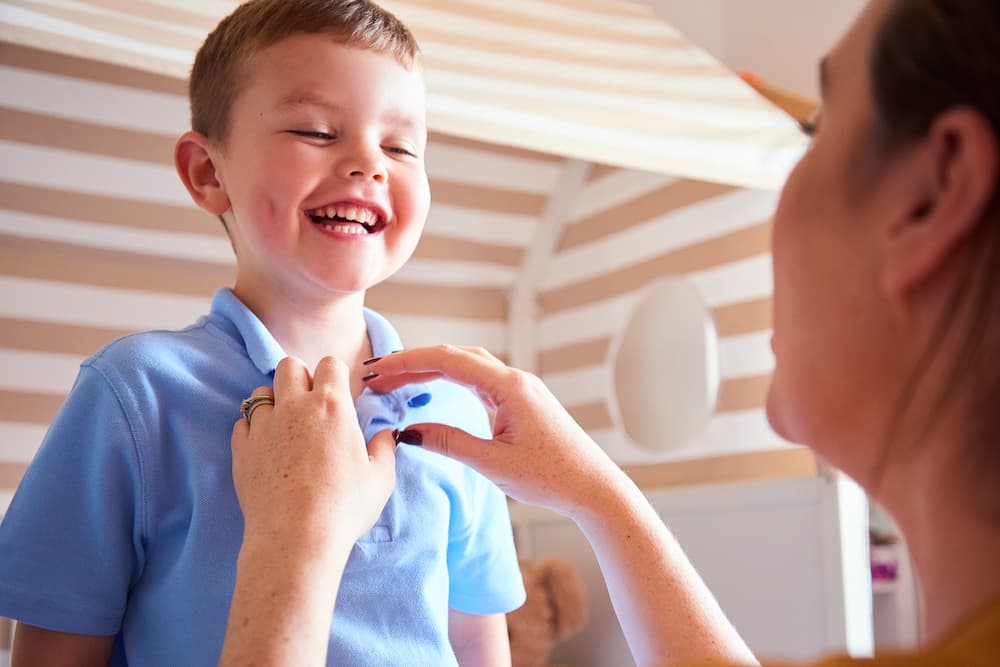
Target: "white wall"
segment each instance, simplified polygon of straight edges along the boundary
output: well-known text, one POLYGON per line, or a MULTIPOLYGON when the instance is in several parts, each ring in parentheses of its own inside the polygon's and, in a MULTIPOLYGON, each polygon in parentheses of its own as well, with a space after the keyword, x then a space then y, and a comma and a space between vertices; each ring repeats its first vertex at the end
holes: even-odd
MULTIPOLYGON (((868 573, 867 512, 862 491, 840 475, 823 476, 648 491, 651 502, 668 525, 729 618, 757 656, 767 659, 807 660, 831 653, 870 655, 873 647, 871 587, 868 573)), ((595 557, 577 526, 557 515, 515 505, 512 511, 520 556, 525 559, 555 554, 575 564, 588 588, 590 616, 583 630, 556 647, 552 662, 596 667, 633 665, 627 645, 617 622, 595 557)))
POLYGON ((815 70, 819 59, 836 41, 866 4, 867 0, 654 0, 636 0, 651 7, 695 42, 736 71, 750 70, 779 86, 814 99, 818 97, 815 70))

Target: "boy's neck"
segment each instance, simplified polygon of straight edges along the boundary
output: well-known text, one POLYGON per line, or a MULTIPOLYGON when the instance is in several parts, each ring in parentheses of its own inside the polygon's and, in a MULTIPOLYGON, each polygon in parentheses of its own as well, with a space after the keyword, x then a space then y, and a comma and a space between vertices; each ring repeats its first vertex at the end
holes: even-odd
POLYGON ((363 312, 365 294, 361 292, 334 300, 315 303, 290 299, 265 299, 240 293, 238 284, 234 291, 236 295, 261 321, 287 354, 301 359, 312 372, 322 357, 332 356, 348 364, 351 368, 352 394, 357 398, 365 384, 360 379, 365 373, 363 361, 373 355, 363 312))

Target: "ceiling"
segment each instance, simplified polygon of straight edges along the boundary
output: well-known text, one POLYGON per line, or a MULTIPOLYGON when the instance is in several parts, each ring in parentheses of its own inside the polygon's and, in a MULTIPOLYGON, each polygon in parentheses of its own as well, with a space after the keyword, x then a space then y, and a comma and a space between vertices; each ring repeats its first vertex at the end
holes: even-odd
MULTIPOLYGON (((592 162, 757 188, 777 189, 806 145, 794 122, 766 101, 717 60, 644 5, 607 0, 384 0, 415 32, 425 53, 429 123, 433 131, 469 139, 519 147, 592 162)), ((0 7, 0 40, 129 66, 184 79, 196 48, 210 28, 236 4, 233 0, 4 0, 0 7)))

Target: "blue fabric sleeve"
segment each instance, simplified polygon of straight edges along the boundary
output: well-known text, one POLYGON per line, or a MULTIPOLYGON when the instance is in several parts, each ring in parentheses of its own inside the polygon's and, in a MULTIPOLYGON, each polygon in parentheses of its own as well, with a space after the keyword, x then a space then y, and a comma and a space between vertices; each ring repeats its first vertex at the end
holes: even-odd
POLYGON ((85 364, 24 477, 0 528, 0 615, 49 629, 80 634, 111 635, 119 631, 130 585, 137 579, 142 566, 143 503, 141 470, 131 427, 119 397, 101 373, 85 364))
MULTIPOLYGON (((505 613, 522 606, 526 596, 515 550, 506 497, 494 484, 470 468, 464 466, 464 488, 459 498, 453 498, 447 559, 450 579, 449 606, 463 612, 475 614, 505 613)), ((465 430, 478 437, 487 438, 491 436, 491 426, 484 408, 473 398, 476 411, 465 415, 465 430)))

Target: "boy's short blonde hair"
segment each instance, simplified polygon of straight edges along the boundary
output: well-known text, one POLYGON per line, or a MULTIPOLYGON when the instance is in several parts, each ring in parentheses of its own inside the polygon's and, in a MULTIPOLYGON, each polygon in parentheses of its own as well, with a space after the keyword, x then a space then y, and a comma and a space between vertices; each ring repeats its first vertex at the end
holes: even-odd
POLYGON ((390 55, 407 68, 414 67, 420 56, 419 46, 408 28, 394 15, 368 0, 249 0, 218 24, 199 49, 191 73, 189 87, 192 129, 223 145, 228 137, 231 107, 250 76, 245 67, 256 53, 292 35, 304 33, 328 33, 337 42, 390 55))

